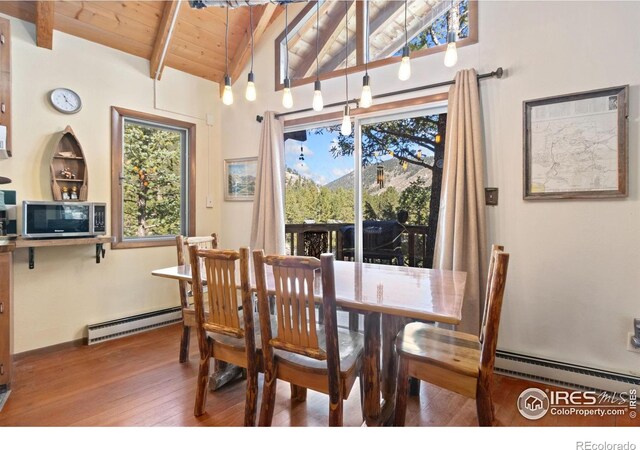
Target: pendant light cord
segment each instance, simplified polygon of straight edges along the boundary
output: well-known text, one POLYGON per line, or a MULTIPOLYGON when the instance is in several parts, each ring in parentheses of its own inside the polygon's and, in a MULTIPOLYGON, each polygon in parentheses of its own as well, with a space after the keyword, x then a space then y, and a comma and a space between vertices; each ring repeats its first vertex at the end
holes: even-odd
POLYGON ((226 13, 225 34, 225 71, 226 75, 229 75, 228 66, 228 39, 229 17, 229 7, 227 4, 226 9, 226 13))
POLYGON ((285 3, 285 44, 286 48, 285 57, 286 64, 285 79, 289 79, 289 57, 288 53, 289 49, 288 44, 288 3, 285 3))
POLYGON ((365 31, 366 29, 365 50, 364 54, 365 62, 364 60, 365 68, 365 75, 368 75, 368 71, 369 49, 369 40, 367 34, 368 36, 369 26, 369 7, 366 3, 364 6, 365 10, 365 16, 364 20, 366 24, 365 31))
POLYGON ((319 26, 319 4, 320 0, 317 0, 316 3, 316 79, 318 82, 319 78, 319 31, 320 33, 319 26))
POLYGON ((405 47, 408 47, 408 40, 407 21, 407 6, 408 0, 405 0, 404 17, 405 38, 405 47))
POLYGON ((252 7, 253 6, 249 5, 250 21, 251 44, 251 65, 250 72, 253 73, 254 61, 254 39, 253 24, 253 20, 252 7))
POLYGON ((345 49, 345 81, 346 103, 347 108, 349 103, 348 84, 348 35, 348 3, 350 2, 345 1, 345 30, 346 34, 345 49))

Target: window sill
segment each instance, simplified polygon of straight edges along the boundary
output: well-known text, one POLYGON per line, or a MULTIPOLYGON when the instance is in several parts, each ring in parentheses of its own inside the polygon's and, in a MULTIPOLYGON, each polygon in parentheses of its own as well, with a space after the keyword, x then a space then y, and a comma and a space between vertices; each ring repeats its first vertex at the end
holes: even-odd
POLYGON ((114 249, 124 249, 143 248, 158 247, 175 246, 176 244, 175 237, 170 237, 168 238, 163 238, 153 239, 153 238, 136 241, 116 241, 112 243, 111 248, 114 249))

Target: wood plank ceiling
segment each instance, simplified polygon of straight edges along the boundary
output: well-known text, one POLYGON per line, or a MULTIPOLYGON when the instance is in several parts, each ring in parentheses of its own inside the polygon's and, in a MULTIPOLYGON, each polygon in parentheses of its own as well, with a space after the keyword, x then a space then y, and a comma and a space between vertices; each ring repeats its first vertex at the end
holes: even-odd
MULTIPOLYGON (((54 29, 150 60, 150 77, 160 76, 164 65, 222 84, 225 71, 225 32, 226 10, 220 6, 198 9, 191 8, 187 1, 79 1, 58 0, 54 1, 0 1, 0 12, 31 22, 36 24, 36 42, 38 46, 48 48, 55 46, 54 29), (161 65, 162 51, 168 38, 169 40, 166 55, 161 65), (173 17, 178 12, 173 33, 169 34, 173 17)), ((229 70, 234 84, 250 56, 250 7, 240 7, 229 11, 229 70)), ((282 11, 282 7, 271 4, 252 6, 255 42, 259 41, 266 28, 282 11)))

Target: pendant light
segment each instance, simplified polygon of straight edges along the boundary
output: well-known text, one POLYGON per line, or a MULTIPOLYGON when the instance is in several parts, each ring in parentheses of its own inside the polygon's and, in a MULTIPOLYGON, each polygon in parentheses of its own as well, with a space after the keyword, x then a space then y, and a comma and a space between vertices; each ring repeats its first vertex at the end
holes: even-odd
POLYGON ((288 45, 288 3, 285 3, 285 35, 286 57, 285 59, 286 63, 284 85, 283 93, 282 104, 284 108, 289 109, 293 107, 293 100, 291 90, 291 81, 289 78, 289 61, 288 54, 289 50, 288 45))
POLYGON ((407 0, 405 0, 404 19, 405 45, 402 50, 402 57, 398 73, 398 78, 402 81, 406 81, 410 78, 411 74, 410 59, 410 51, 408 43, 407 18, 407 0))
MULTIPOLYGON (((370 78, 368 72, 368 67, 369 51, 368 40, 365 41, 366 48, 364 56, 365 68, 365 74, 363 77, 363 84, 360 99, 358 106, 362 108, 369 108, 372 104, 372 96, 370 84, 370 78)), ((368 11, 369 13, 368 5, 365 4, 365 16, 364 22, 368 25, 368 11)))
POLYGON ((345 31, 346 35, 345 46, 345 90, 346 98, 343 115, 343 118, 341 126, 341 134, 344 136, 349 136, 352 130, 350 116, 349 104, 348 95, 348 4, 350 3, 345 1, 345 31))
POLYGON ((319 6, 319 0, 317 0, 316 3, 316 80, 314 84, 314 92, 312 106, 314 111, 318 112, 323 110, 323 99, 321 89, 321 83, 319 79, 319 32, 320 34, 319 25, 319 13, 320 15, 319 6))
POLYGON ((254 79, 253 67, 254 63, 254 44, 253 23, 252 6, 249 5, 250 24, 251 42, 251 62, 250 71, 248 75, 248 81, 246 89, 245 96, 246 100, 251 102, 256 100, 256 89, 254 79))
POLYGON ((452 67, 456 64, 458 59, 456 46, 457 32, 458 27, 457 24, 457 16, 452 0, 449 16, 449 30, 447 34, 447 48, 445 54, 444 63, 446 67, 452 67))
POLYGON ((233 94, 231 86, 231 78, 228 71, 228 39, 229 17, 229 8, 227 4, 226 11, 225 36, 225 70, 224 83, 225 85, 222 98, 223 104, 228 105, 233 104, 233 94))

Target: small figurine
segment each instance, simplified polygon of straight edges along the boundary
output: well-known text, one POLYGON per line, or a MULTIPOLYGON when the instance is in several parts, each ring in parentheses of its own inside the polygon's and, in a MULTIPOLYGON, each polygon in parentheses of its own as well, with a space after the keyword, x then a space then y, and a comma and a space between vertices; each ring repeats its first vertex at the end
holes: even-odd
POLYGON ((71 190, 70 200, 77 200, 78 198, 77 190, 76 186, 73 186, 71 190))
POLYGON ((65 200, 69 200, 70 198, 68 191, 68 189, 65 185, 65 187, 62 187, 62 199, 65 200))
POLYGON ((71 179, 75 178, 75 174, 73 174, 69 167, 62 169, 60 172, 61 177, 62 177, 66 179, 71 179))

